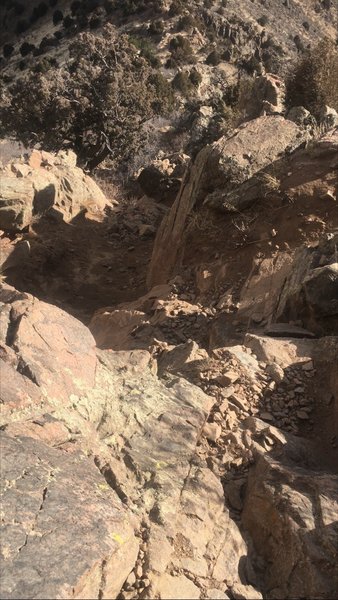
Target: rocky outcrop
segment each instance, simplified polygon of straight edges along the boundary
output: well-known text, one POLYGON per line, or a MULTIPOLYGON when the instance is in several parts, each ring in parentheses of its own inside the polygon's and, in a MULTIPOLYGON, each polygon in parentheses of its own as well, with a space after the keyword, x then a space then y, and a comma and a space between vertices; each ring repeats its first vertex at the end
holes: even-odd
POLYGON ((261 192, 261 184, 256 176, 284 157, 286 152, 296 148, 302 142, 303 134, 297 125, 279 116, 264 116, 244 124, 229 137, 224 137, 201 151, 187 173, 171 210, 160 226, 155 242, 147 282, 149 287, 167 282, 179 260, 184 244, 184 238, 188 216, 194 208, 202 203, 213 208, 227 212, 235 212, 243 210, 251 205, 261 192))
POLYGON ((17 179, 1 174, 0 199, 0 228, 4 230, 15 230, 25 228, 31 221, 32 217, 34 194, 34 188, 32 182, 24 179, 17 179))
POLYGON ((257 460, 250 473, 242 517, 244 525, 252 536, 257 550, 269 562, 269 568, 265 574, 266 598, 330 598, 335 596, 338 584, 338 571, 336 558, 338 498, 338 476, 324 472, 314 464, 310 469, 308 465, 309 457, 315 457, 314 451, 302 441, 287 435, 282 439, 278 433, 270 453, 264 450, 264 438, 274 437, 273 427, 269 431, 259 422, 255 424, 253 438, 257 440, 256 444, 257 460))
POLYGON ((285 109, 284 103, 285 101, 285 85, 283 80, 275 75, 267 73, 254 79, 252 90, 246 106, 247 118, 252 119, 264 114, 268 115, 277 114, 282 114, 285 109))
POLYGON ((71 220, 80 212, 86 210, 102 212, 107 203, 105 196, 95 182, 79 168, 76 165, 76 155, 70 151, 61 151, 55 155, 46 152, 34 150, 26 159, 15 159, 4 168, 1 174, 0 209, 0 228, 6 231, 14 231, 21 230, 32 222, 33 217, 48 213, 53 214, 67 222, 71 220))
POLYGON ((167 319, 180 324, 182 316, 200 329, 196 316, 201 308, 175 297, 172 285, 159 287, 123 309, 140 313, 152 331, 138 329, 139 338, 110 326, 110 310, 97 314, 91 327, 105 349, 97 350, 89 329, 63 311, 5 285, 1 289, 2 461, 5 474, 2 573, 2 595, 9 598, 58 597, 146 598, 252 598, 271 597, 300 597, 304 588, 308 596, 328 598, 335 593, 337 578, 334 550, 337 481, 325 454, 336 426, 336 338, 310 339, 247 335, 244 343, 215 349, 209 354, 192 341, 170 345, 158 338, 167 319), (292 435, 322 416, 325 409, 328 436, 310 443, 292 435), (238 527, 239 518, 246 529, 245 535, 238 527), (117 350, 119 340, 126 350, 117 350), (318 368, 326 380, 318 379, 318 368))
POLYGON ((296 254, 289 274, 284 284, 276 310, 275 319, 281 321, 300 319, 306 328, 319 334, 329 334, 338 333, 338 274, 337 251, 338 235, 330 234, 314 247, 302 248, 296 254))
POLYGON ((32 597, 116 597, 125 581, 124 595, 136 589, 146 597, 176 598, 178 593, 188 598, 214 597, 209 589, 226 598, 226 590, 237 585, 250 597, 250 587, 242 572, 248 551, 247 546, 224 504, 223 488, 219 480, 196 456, 196 449, 213 400, 199 388, 176 376, 163 383, 156 376, 156 364, 149 353, 143 350, 127 351, 95 351, 92 337, 86 327, 59 309, 3 285, 1 294, 2 340, 1 360, 3 404, 2 419, 4 453, 2 457, 7 481, 13 482, 5 488, 4 541, 2 595, 11 598, 32 597), (16 510, 16 525, 12 524, 11 513, 16 510))
POLYGON ((147 196, 160 202, 174 200, 179 190, 182 178, 189 161, 189 156, 182 154, 174 154, 166 158, 159 158, 155 160, 149 165, 143 168, 138 174, 137 180, 142 190, 147 196))
MULTIPOLYGON (((1 439, 4 460, 2 581, 1 594, 4 598, 67 597, 190 599, 335 597, 338 583, 336 557, 338 394, 337 337, 330 335, 336 326, 336 235, 327 232, 334 229, 336 138, 330 131, 307 149, 275 160, 283 166, 279 188, 257 211, 257 203, 245 214, 256 229, 251 240, 243 235, 243 249, 235 244, 228 225, 243 233, 232 212, 224 213, 225 229, 198 228, 198 244, 192 247, 182 274, 133 301, 118 302, 112 292, 107 297, 108 307, 96 311, 87 327, 62 310, 5 284, 0 293, 1 439), (234 247, 233 258, 243 252, 238 263, 220 255, 229 241, 234 247), (294 255, 296 229, 307 243, 294 255), (199 251, 210 254, 211 263, 200 260, 199 251), (199 265, 190 269, 196 254, 199 265), (324 204, 326 223, 320 216, 324 204)), ((240 143, 253 139, 257 126, 285 127, 280 117, 261 117, 198 155, 165 222, 168 246, 161 250, 164 272, 170 273, 183 246, 189 209, 194 208, 204 216, 216 215, 201 205, 216 190, 261 190, 260 174, 267 170, 269 142, 262 133, 262 156, 241 157, 240 143), (233 148, 237 162, 230 163, 224 148, 233 148)), ((167 211, 144 197, 138 206, 117 209, 103 224, 80 218, 71 226, 48 218, 19 236, 1 234, 4 247, 2 270, 7 277, 18 263, 31 260, 34 243, 45 251, 45 238, 36 237, 48 222, 55 231, 55 245, 62 245, 58 233, 64 230, 64 247, 56 249, 69 268, 67 251, 83 221, 82 246, 89 232, 96 231, 89 250, 97 251, 99 268, 110 273, 117 246, 122 258, 113 271, 128 300, 133 277, 117 278, 140 263, 136 240, 167 211), (101 235, 107 239, 107 246, 94 247, 101 235)), ((41 170, 42 153, 34 152, 14 182, 41 170)), ((75 168, 73 154, 59 156, 67 171, 75 168)), ((45 266, 52 279, 57 262, 45 266)), ((54 159, 43 153, 44 169, 54 159)), ((81 254, 77 266, 81 267, 88 254, 81 254)), ((76 277, 86 280, 79 267, 76 277)))

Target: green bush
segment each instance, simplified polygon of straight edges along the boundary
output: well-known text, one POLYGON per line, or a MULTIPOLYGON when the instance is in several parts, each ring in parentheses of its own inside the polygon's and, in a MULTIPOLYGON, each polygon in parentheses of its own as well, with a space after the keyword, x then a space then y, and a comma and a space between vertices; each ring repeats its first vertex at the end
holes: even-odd
POLYGON ((177 25, 178 31, 185 31, 190 32, 193 28, 197 26, 197 23, 195 19, 191 14, 186 14, 188 15, 183 15, 179 20, 177 25))
POLYGON ((58 61, 54 58, 48 57, 44 57, 41 61, 34 66, 33 69, 35 73, 47 73, 49 70, 58 66, 58 61))
POLYGON ((155 35, 159 35, 163 33, 164 29, 164 25, 162 20, 158 19, 159 20, 152 21, 149 26, 148 30, 150 34, 155 35))
POLYGON ((183 35, 179 35, 171 39, 169 46, 173 60, 178 64, 183 64, 191 62, 194 62, 194 57, 192 48, 188 39, 182 36, 183 35))
POLYGON ((189 78, 191 82, 194 87, 198 87, 202 81, 202 76, 195 68, 190 71, 189 78))
POLYGON ((145 38, 129 36, 130 43, 134 45, 140 52, 141 57, 148 61, 152 67, 156 68, 160 67, 160 62, 156 54, 155 48, 153 44, 145 38))
POLYGON ((184 5, 182 0, 173 0, 170 6, 169 15, 171 16, 175 16, 180 15, 183 13, 184 9, 184 5))
POLYGON ((317 118, 319 118, 322 107, 326 105, 338 110, 338 51, 333 41, 325 39, 312 49, 304 54, 290 73, 286 81, 286 101, 287 107, 298 106, 303 106, 307 109, 317 118))
POLYGON ((216 49, 215 49, 207 56, 206 60, 206 64, 214 66, 217 66, 221 61, 221 57, 216 49))
POLYGON ((153 87, 155 91, 152 106, 155 112, 159 114, 168 113, 172 111, 174 107, 175 103, 175 99, 172 87, 166 78, 159 72, 155 72, 150 75, 148 82, 153 87))
POLYGON ((263 15, 257 19, 257 21, 260 25, 264 27, 265 26, 268 24, 269 20, 267 15, 263 15))
POLYGON ((173 88, 180 92, 185 96, 187 97, 190 95, 193 86, 188 73, 180 71, 179 71, 174 78, 172 82, 172 84, 173 88))

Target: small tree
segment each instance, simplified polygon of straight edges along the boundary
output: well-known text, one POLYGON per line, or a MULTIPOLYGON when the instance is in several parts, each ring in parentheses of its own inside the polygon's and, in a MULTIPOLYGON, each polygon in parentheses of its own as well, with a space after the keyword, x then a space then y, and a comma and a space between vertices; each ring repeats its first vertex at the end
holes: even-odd
POLYGON ((53 24, 56 25, 62 21, 63 19, 63 14, 60 10, 56 10, 53 14, 53 24))
POLYGON ((215 49, 207 56, 206 60, 206 64, 214 66, 217 66, 221 61, 221 57, 218 52, 217 49, 215 49))
POLYGON ((338 110, 338 51, 333 41, 325 39, 310 51, 306 52, 299 61, 287 79, 286 84, 286 103, 288 107, 297 106, 301 105, 308 109, 314 116, 318 118, 323 106, 328 105, 338 110))
POLYGON ((143 123, 154 115, 168 108, 163 92, 159 93, 153 69, 138 53, 135 47, 129 43, 127 36, 117 36, 113 27, 107 24, 101 36, 95 36, 89 32, 80 34, 70 48, 70 60, 67 66, 38 74, 31 72, 15 82, 1 102, 1 134, 15 136, 27 145, 38 140, 46 149, 55 150, 63 147, 67 141, 76 152, 81 162, 92 169, 109 155, 118 160, 127 160, 141 147, 144 137, 142 130, 143 123), (29 90, 29 103, 27 99, 27 90, 29 90))
POLYGON ((170 40, 169 47, 173 60, 178 64, 183 64, 187 63, 194 62, 193 50, 188 39, 182 35, 178 35, 170 40))
POLYGON ((14 46, 10 44, 5 44, 3 47, 3 54, 5 58, 9 58, 11 56, 14 51, 14 46))
POLYGON ((172 84, 173 88, 179 91, 185 96, 188 97, 192 89, 192 85, 193 85, 189 77, 189 74, 186 72, 179 71, 175 76, 172 82, 172 84))

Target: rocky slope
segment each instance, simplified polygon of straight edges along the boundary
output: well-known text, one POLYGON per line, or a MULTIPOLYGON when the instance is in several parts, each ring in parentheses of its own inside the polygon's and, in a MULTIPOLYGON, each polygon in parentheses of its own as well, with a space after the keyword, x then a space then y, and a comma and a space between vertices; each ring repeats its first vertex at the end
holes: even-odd
POLYGON ((309 130, 279 116, 263 116, 249 122, 231 135, 205 148, 187 168, 176 201, 170 206, 145 197, 129 202, 106 199, 93 181, 77 167, 72 153, 55 155, 35 151, 26 158, 11 160, 3 169, 4 182, 0 204, 3 280, 1 291, 2 560, 1 598, 72 598, 333 598, 337 593, 337 434, 337 336, 338 332, 337 277, 337 128, 309 140, 309 130), (21 188, 30 190, 24 203, 21 188))
POLYGON ((141 53, 171 82, 182 72, 195 79, 194 98, 176 89, 176 115, 146 123, 144 131, 149 147, 128 164, 134 180, 122 189, 112 183, 111 165, 106 162, 93 178, 82 169, 73 150, 46 151, 38 144, 29 150, 9 140, 1 140, 0 197, 1 541, 0 598, 192 599, 335 598, 338 593, 338 258, 337 170, 338 166, 338 114, 323 104, 316 118, 302 106, 285 107, 285 83, 282 76, 296 56, 325 35, 335 39, 337 10, 333 2, 273 1, 140 2, 54 0, 25 3, 17 0, 0 6, 4 29, 3 81, 7 86, 21 73, 42 63, 56 70, 66 63, 69 43, 84 29, 99 33, 107 20, 132 37, 141 53), (222 110, 218 99, 232 106, 230 96, 245 73, 251 77, 240 119, 230 128, 213 128, 222 110), (184 114, 186 130, 175 127, 184 114))
POLYGON ((80 3, 67 0, 32 1, 24 3, 9 1, 2 4, 0 16, 3 24, 1 43, 13 46, 11 51, 4 49, 3 65, 6 71, 19 66, 24 57, 26 64, 37 62, 46 52, 62 61, 66 59, 67 45, 70 38, 87 28, 97 31, 108 21, 136 37, 147 38, 151 49, 165 68, 176 67, 165 63, 171 56, 170 40, 180 33, 191 42, 194 59, 186 62, 196 63, 203 68, 206 84, 210 76, 216 81, 226 70, 226 64, 243 65, 250 70, 256 68, 251 59, 262 60, 271 72, 271 61, 277 61, 283 71, 285 65, 295 54, 326 36, 336 38, 337 6, 331 1, 302 0, 282 2, 271 0, 258 1, 244 0, 239 4, 233 0, 205 2, 201 0, 191 0, 187 3, 163 1, 145 3, 141 1, 130 2, 91 0, 80 3), (202 65, 215 47, 220 57, 218 69, 211 69, 216 66, 210 60, 209 67, 202 65), (24 42, 34 47, 25 53, 19 50, 24 42))

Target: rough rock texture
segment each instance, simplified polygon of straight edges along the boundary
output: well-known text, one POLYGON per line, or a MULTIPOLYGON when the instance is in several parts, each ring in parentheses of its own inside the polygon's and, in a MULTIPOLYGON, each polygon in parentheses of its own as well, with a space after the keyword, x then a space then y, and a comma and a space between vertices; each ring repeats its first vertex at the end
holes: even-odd
MULTIPOLYGON (((4 484, 2 499, 2 598, 65 598, 174 599, 329 598, 338 596, 337 548, 338 336, 328 335, 336 327, 336 198, 337 132, 328 134, 294 153, 277 158, 270 173, 264 166, 269 142, 262 134, 262 156, 242 156, 237 148, 237 172, 217 144, 201 152, 181 188, 181 201, 167 219, 175 232, 186 233, 184 265, 180 274, 145 294, 132 275, 139 264, 143 226, 156 225, 162 211, 149 199, 108 212, 103 224, 82 216, 69 225, 47 215, 38 225, 16 235, 0 234, 5 248, 2 270, 8 281, 18 260, 31 266, 21 287, 59 302, 55 290, 75 274, 84 287, 72 306, 82 309, 91 292, 97 293, 98 306, 109 305, 83 318, 90 328, 57 307, 3 284, 0 294, 1 437, 4 484), (246 212, 218 214, 202 204, 213 185, 249 193, 257 187, 259 198, 246 212), (44 296, 34 282, 25 287, 35 265, 32 255, 40 246, 40 260, 50 251, 44 272, 53 281, 44 296), (113 286, 106 297, 86 275, 96 270, 113 286), (198 209, 186 224, 186 209, 191 203, 198 209), (40 234, 47 224, 54 230, 53 239, 40 234), (70 269, 69 257, 87 245, 70 269), (119 285, 121 296, 113 295, 119 285)), ((26 163, 11 165, 14 181, 55 168, 76 169, 73 153, 62 153, 58 157, 35 151, 26 163)), ((236 146, 237 135, 251 143, 256 124, 287 123, 278 117, 263 117, 244 127, 223 143, 236 146)), ((184 244, 177 238, 177 246, 164 248, 170 271, 184 244)), ((141 258, 146 265, 151 245, 141 258)))
POLYGON ((29 162, 14 160, 6 165, 1 174, 0 209, 0 228, 10 231, 20 230, 31 223, 32 216, 44 214, 49 211, 68 222, 83 210, 102 211, 107 203, 105 196, 96 183, 78 167, 76 167, 76 155, 71 152, 61 151, 55 155, 46 152, 34 150, 27 160, 29 162))
POLYGON ((32 216, 34 193, 34 188, 31 181, 23 179, 15 179, 2 174, 0 188, 0 228, 6 230, 11 231, 23 228, 30 223, 32 216))
POLYGON ((70 395, 93 385, 95 378, 96 361, 95 343, 89 331, 78 321, 58 308, 39 301, 28 294, 21 294, 4 285, 0 295, 1 307, 1 316, 3 320, 2 336, 4 345, 16 352, 12 361, 5 367, 13 373, 8 372, 8 385, 11 377, 21 379, 26 383, 17 387, 3 384, 1 391, 3 406, 2 419, 6 419, 8 413, 14 412, 17 419, 20 411, 36 410, 36 396, 39 395, 39 408, 68 400, 70 395), (22 391, 28 387, 34 390, 34 398, 22 391))
POLYGON ((338 584, 337 545, 338 476, 319 470, 314 463, 310 469, 308 463, 311 452, 305 443, 286 435, 284 446, 267 453, 257 445, 258 455, 255 466, 250 472, 242 516, 244 525, 252 535, 256 548, 270 564, 265 576, 265 587, 268 598, 330 598, 335 596, 338 584))
POLYGON ((5 237, 1 239, 0 269, 1 274, 7 270, 17 266, 24 266, 29 259, 30 253, 30 245, 29 241, 25 240, 13 241, 5 237))
POLYGON ((200 151, 194 163, 188 170, 172 208, 160 226, 155 242, 147 282, 149 287, 167 282, 179 260, 182 249, 188 216, 196 204, 204 203, 218 209, 233 212, 247 208, 261 192, 261 186, 255 177, 267 167, 276 162, 289 150, 295 149, 302 142, 303 134, 297 125, 279 116, 264 116, 244 124, 229 137, 224 137, 200 151))
POLYGON ((297 319, 301 319, 305 327, 316 333, 325 334, 338 333, 338 274, 337 251, 338 235, 331 234, 314 248, 302 248, 296 254, 289 274, 283 286, 275 316, 278 321, 297 319))
POLYGON ((284 82, 281 78, 269 73, 265 74, 255 78, 251 94, 246 106, 246 110, 248 118, 252 119, 264 114, 270 115, 273 114, 280 114, 284 112, 285 88, 284 82))
MULTIPOLYGON (((169 157, 156 159, 142 169, 138 174, 137 180, 142 190, 148 197, 153 198, 159 201, 174 200, 179 190, 182 178, 189 162, 189 156, 182 153, 170 154, 169 157)), ((164 154, 160 151, 160 155, 164 154)))
POLYGON ((0 594, 2 598, 115 598, 128 574, 133 567, 138 553, 139 542, 135 536, 132 517, 123 506, 116 493, 108 485, 91 460, 79 452, 69 453, 52 448, 30 437, 12 437, 1 432, 1 470, 3 481, 2 497, 1 572, 0 594))
POLYGON ((38 301, 27 294, 20 294, 8 286, 2 286, 2 373, 4 377, 2 425, 6 432, 4 436, 6 480, 20 480, 24 494, 18 494, 18 484, 8 486, 5 499, 16 512, 15 537, 10 513, 4 512, 5 539, 3 593, 6 597, 73 597, 114 598, 133 569, 140 591, 145 590, 145 597, 176 598, 178 586, 186 597, 203 597, 207 588, 228 589, 226 581, 246 587, 245 567, 248 550, 236 524, 230 519, 220 481, 196 456, 196 448, 213 401, 200 389, 183 379, 173 377, 164 384, 156 376, 156 365, 148 352, 142 350, 118 352, 94 350, 92 337, 86 327, 56 307, 38 301), (136 559, 137 547, 133 531, 141 535, 142 550, 136 559), (41 565, 45 564, 49 577, 41 577, 36 557, 41 565), (65 517, 59 505, 67 507, 65 517))

